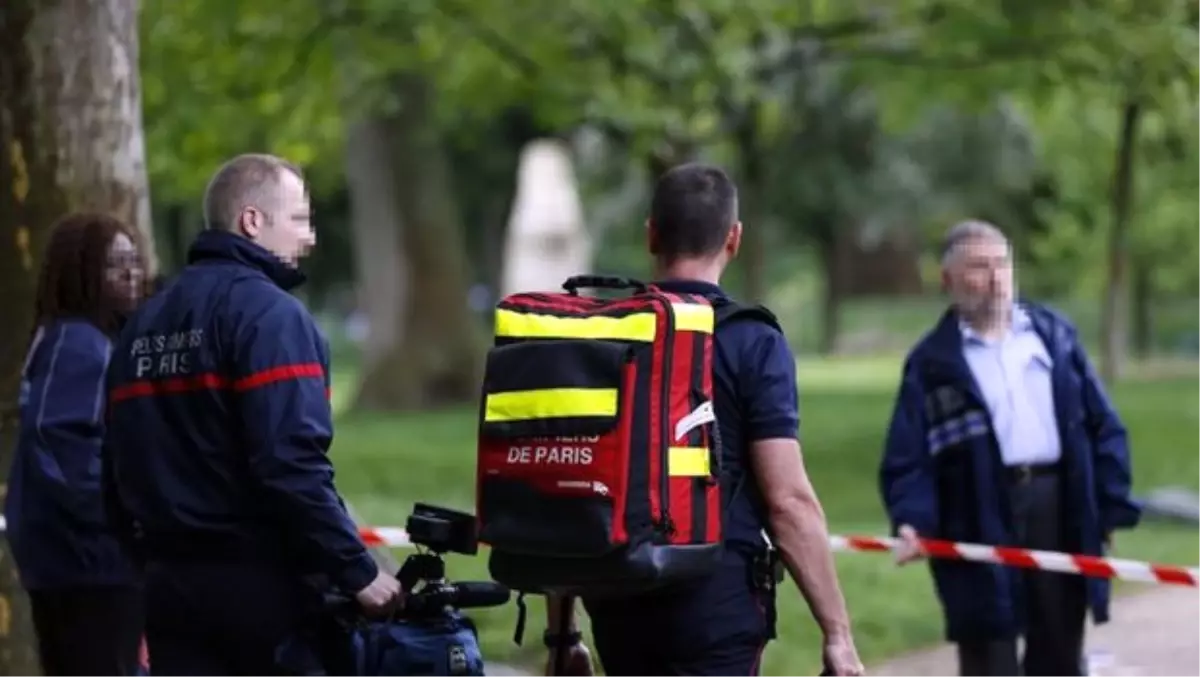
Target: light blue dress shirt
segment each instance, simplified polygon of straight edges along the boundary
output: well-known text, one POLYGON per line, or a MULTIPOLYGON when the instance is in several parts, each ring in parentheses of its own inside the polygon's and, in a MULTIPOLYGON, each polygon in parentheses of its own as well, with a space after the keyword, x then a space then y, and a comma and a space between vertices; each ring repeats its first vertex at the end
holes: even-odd
POLYGON ((1003 337, 987 340, 961 322, 964 356, 984 399, 989 412, 1004 464, 1010 466, 1026 464, 1049 464, 1057 462, 1061 455, 1061 446, 1052 390, 1051 370, 1053 363, 1044 343, 1036 332, 1027 313, 1018 307, 1014 307, 1011 328, 1003 337))

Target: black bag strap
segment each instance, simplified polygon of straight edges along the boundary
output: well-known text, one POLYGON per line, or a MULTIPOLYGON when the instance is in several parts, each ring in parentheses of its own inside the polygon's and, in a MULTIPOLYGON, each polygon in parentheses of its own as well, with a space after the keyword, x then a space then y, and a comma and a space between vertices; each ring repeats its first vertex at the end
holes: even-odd
MULTIPOLYGON (((783 331, 776 315, 763 305, 759 304, 754 305, 744 304, 724 296, 718 296, 708 298, 714 308, 715 318, 714 332, 716 327, 737 320, 755 321, 762 322, 781 332, 783 331)), ((734 503, 744 490, 752 473, 747 466, 739 480, 729 495, 728 501, 723 510, 727 517, 734 503)), ((713 442, 720 449, 722 442, 719 435, 719 423, 713 426, 714 433, 713 442)))
POLYGON ((645 293, 648 289, 648 285, 641 281, 631 278, 615 276, 597 275, 577 275, 569 278, 561 285, 570 295, 577 295, 580 288, 610 289, 619 290, 632 289, 637 293, 645 293))
POLYGON ((716 297, 709 300, 714 305, 715 321, 716 326, 735 320, 744 319, 759 321, 769 325, 782 332, 782 328, 776 315, 763 305, 747 305, 725 297, 716 297))

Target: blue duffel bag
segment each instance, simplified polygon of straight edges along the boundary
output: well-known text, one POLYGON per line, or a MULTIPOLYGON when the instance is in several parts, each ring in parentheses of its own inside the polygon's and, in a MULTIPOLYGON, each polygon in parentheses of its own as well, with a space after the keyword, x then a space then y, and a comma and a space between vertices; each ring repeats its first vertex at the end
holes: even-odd
POLYGON ((365 623, 356 628, 353 640, 357 675, 373 676, 400 675, 484 675, 484 664, 474 624, 464 615, 456 611, 448 611, 438 616, 411 620, 378 621, 365 623))

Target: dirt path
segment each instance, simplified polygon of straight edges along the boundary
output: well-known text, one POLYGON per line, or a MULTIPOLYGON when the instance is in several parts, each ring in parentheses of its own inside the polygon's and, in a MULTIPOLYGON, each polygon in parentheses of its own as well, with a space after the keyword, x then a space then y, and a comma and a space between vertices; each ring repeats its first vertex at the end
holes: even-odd
MULTIPOLYGON (((1112 622, 1099 627, 1089 626, 1087 648, 1091 674, 1101 676, 1179 675, 1200 675, 1200 591, 1174 586, 1164 586, 1151 591, 1122 596, 1113 601, 1112 622)), ((957 663, 953 646, 944 646, 903 656, 870 668, 868 674, 902 676, 957 674, 957 663)))

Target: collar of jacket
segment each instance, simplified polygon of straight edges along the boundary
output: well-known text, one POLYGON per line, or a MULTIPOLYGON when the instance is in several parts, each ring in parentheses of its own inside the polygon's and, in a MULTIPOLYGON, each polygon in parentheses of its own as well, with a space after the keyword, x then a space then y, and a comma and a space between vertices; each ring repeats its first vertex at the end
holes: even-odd
POLYGON ((262 272, 277 285, 286 291, 296 288, 306 280, 304 273, 284 262, 271 252, 244 237, 225 231, 205 230, 197 236, 189 251, 188 262, 193 263, 208 259, 217 259, 235 262, 262 272))
MULTIPOLYGON (((939 321, 922 344, 919 359, 932 371, 974 386, 974 380, 963 353, 963 335, 961 319, 952 306, 942 313, 939 321)), ((1018 309, 1026 315, 1033 328, 1045 343, 1048 350, 1056 360, 1061 353, 1060 349, 1068 340, 1066 330, 1051 312, 1030 301, 1020 299, 1015 302, 1018 309)))
POLYGON ((669 293, 686 294, 695 294, 708 297, 723 297, 727 296, 719 285, 704 281, 678 278, 665 278, 651 283, 669 293))

